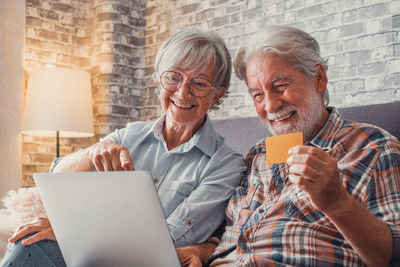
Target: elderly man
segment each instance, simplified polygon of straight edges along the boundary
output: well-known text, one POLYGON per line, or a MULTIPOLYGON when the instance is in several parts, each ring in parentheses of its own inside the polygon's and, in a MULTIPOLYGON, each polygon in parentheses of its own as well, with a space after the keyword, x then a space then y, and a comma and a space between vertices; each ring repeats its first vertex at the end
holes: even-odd
POLYGON ((284 265, 305 266, 383 266, 399 264, 400 250, 400 144, 395 137, 373 125, 344 121, 337 110, 326 106, 328 101, 326 69, 326 62, 320 55, 318 42, 305 32, 294 28, 281 26, 269 26, 262 32, 254 36, 238 50, 234 64, 236 75, 247 83, 248 90, 254 102, 258 115, 268 130, 275 135, 302 132, 305 145, 294 147, 289 151, 290 156, 285 163, 267 165, 265 141, 261 141, 251 148, 246 158, 247 170, 226 209, 226 228, 215 251, 212 239, 205 243, 180 249, 179 254, 182 263, 195 265, 205 260, 214 251, 208 262, 212 266, 280 266, 284 265))

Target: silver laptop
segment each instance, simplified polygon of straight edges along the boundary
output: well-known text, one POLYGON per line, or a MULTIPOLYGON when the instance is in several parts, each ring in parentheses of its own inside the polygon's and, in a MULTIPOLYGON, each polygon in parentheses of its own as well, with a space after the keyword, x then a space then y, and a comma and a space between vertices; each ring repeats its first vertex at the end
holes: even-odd
POLYGON ((131 171, 127 172, 92 172, 70 173, 34 173, 34 179, 39 191, 67 266, 137 266, 141 267, 164 266, 180 266, 179 262, 151 176, 146 171, 131 171))

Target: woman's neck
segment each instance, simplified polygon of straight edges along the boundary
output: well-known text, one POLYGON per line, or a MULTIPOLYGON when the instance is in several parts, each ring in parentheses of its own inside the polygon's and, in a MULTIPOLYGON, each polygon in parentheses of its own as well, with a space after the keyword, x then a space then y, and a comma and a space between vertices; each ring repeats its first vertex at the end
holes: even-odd
POLYGON ((205 118, 198 122, 193 124, 182 124, 172 121, 167 118, 164 124, 163 133, 164 138, 166 142, 169 151, 180 145, 190 140, 192 137, 200 127, 204 124, 205 118))

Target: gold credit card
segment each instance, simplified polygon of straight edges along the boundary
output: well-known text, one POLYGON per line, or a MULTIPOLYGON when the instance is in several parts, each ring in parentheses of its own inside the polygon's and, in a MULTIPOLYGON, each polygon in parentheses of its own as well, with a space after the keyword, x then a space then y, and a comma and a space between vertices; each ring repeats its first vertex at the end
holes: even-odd
POLYGON ((266 147, 266 163, 270 165, 273 164, 277 164, 286 162, 287 158, 289 157, 288 150, 293 147, 303 145, 303 137, 302 132, 298 132, 294 133, 275 136, 268 137, 265 139, 266 147))

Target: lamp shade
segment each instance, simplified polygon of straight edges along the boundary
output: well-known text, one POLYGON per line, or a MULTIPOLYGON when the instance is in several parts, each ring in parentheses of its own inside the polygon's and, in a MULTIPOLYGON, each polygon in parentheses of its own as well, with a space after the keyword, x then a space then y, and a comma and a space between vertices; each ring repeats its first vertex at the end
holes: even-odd
POLYGON ((22 132, 35 135, 48 136, 54 136, 58 130, 61 137, 85 137, 94 136, 90 73, 82 70, 62 68, 40 68, 32 71, 29 76, 25 104, 25 108, 22 126, 22 132))

